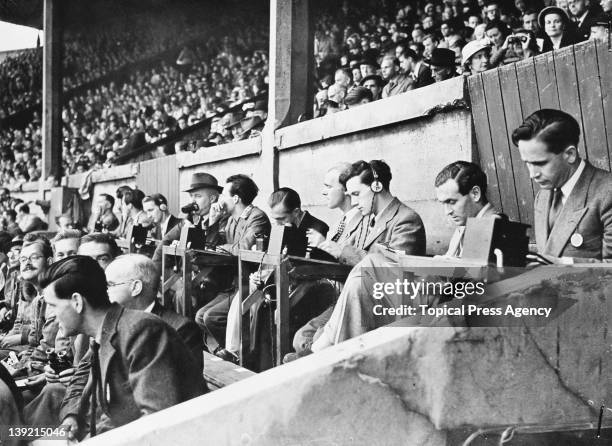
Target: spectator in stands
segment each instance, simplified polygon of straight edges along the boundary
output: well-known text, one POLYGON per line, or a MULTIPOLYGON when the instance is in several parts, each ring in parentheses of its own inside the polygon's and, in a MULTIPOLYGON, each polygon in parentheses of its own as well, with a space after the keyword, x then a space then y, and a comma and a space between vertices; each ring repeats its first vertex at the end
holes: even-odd
POLYGON ((346 97, 344 101, 347 108, 353 108, 363 104, 366 104, 373 101, 373 97, 372 93, 369 88, 359 86, 354 88, 350 90, 346 97))
POLYGON ((501 20, 501 9, 500 2, 496 0, 488 1, 484 9, 485 15, 485 19, 486 23, 494 21, 501 20))
MULTIPOLYGON (((97 409, 95 401, 104 401, 100 408, 110 422, 99 430, 117 427, 149 414, 200 395, 204 392, 201 370, 175 331, 158 318, 145 313, 126 309, 110 302, 107 292, 107 284, 103 269, 91 258, 83 256, 74 256, 55 263, 41 277, 45 300, 69 336, 81 333, 96 339, 92 344, 91 370, 95 370, 104 363, 107 389, 91 402, 90 412, 95 415, 97 409), (148 391, 161 386, 165 390, 161 393, 148 391)), ((74 435, 80 439, 84 428, 85 413, 75 413, 69 423, 74 435)), ((99 371, 91 375, 92 385, 97 392, 97 378, 101 376, 99 371)), ((90 426, 91 432, 96 433, 96 426, 90 426)), ((67 424, 65 416, 63 423, 67 424)))
POLYGON ((17 212, 13 209, 8 209, 3 212, 4 230, 14 237, 18 235, 22 232, 17 222, 17 212))
POLYGON ((3 290, 3 300, 0 304, 0 337, 12 328, 16 317, 21 296, 20 264, 19 259, 23 242, 22 236, 17 236, 12 239, 8 246, 7 258, 8 256, 7 269, 5 275, 5 284, 3 290))
POLYGON ((541 30, 538 23, 538 12, 529 8, 522 16, 522 27, 527 31, 531 31, 537 36, 541 35, 541 30))
POLYGON ((422 43, 424 48, 423 55, 424 58, 427 59, 431 58, 432 53, 434 49, 438 47, 438 41, 435 35, 433 34, 427 34, 423 39, 422 43))
POLYGON ((483 72, 489 69, 489 61, 491 52, 491 48, 486 42, 480 41, 471 41, 462 49, 462 64, 465 74, 475 74, 483 72))
POLYGON ((97 261, 102 268, 105 269, 115 257, 119 255, 120 251, 113 235, 109 233, 93 233, 84 235, 81 239, 78 254, 90 257, 97 261))
POLYGON ((435 82, 440 82, 453 77, 457 76, 455 61, 455 53, 449 49, 439 48, 435 48, 431 58, 426 62, 430 65, 432 74, 435 82))
POLYGON ((433 83, 434 81, 432 77, 430 68, 425 65, 421 57, 413 50, 409 48, 403 48, 399 57, 400 66, 404 74, 407 74, 412 77, 415 82, 414 88, 419 88, 433 83))
POLYGON ((489 62, 490 67, 496 67, 502 64, 509 49, 507 38, 510 34, 510 30, 504 22, 498 21, 489 21, 486 27, 485 33, 491 44, 491 54, 489 62))
POLYGON ((547 52, 568 46, 575 43, 575 38, 571 27, 571 23, 569 17, 564 9, 554 6, 550 6, 543 9, 538 16, 538 22, 540 26, 544 31, 544 39, 542 52, 547 52))
POLYGON ((144 255, 136 254, 120 255, 106 268, 105 273, 107 281, 109 298, 112 303, 117 303, 128 309, 143 311, 156 315, 177 331, 177 333, 191 352, 195 361, 201 370, 203 367, 202 361, 203 345, 201 331, 195 323, 176 313, 163 307, 157 300, 157 293, 160 281, 160 273, 153 261, 144 255))
POLYGON ((610 41, 610 37, 612 18, 603 14, 601 14, 596 18, 592 20, 590 27, 590 40, 594 40, 603 45, 607 45, 610 41))
POLYGON ((399 61, 393 56, 385 56, 381 63, 381 71, 382 77, 387 83, 383 89, 382 98, 384 98, 400 94, 415 88, 416 83, 412 77, 406 74, 401 74, 399 67, 399 61))
POLYGON ((143 200, 143 209, 151 223, 151 227, 150 231, 153 238, 160 241, 168 232, 180 222, 180 219, 171 214, 168 205, 167 199, 161 194, 157 193, 145 197, 143 200))
POLYGON ((597 15, 600 10, 595 3, 592 7, 589 7, 589 0, 569 0, 568 4, 570 15, 574 22, 576 27, 576 42, 588 40, 590 36, 590 27, 591 23, 597 15))
MULTIPOLYGON (((374 317, 372 309, 375 302, 371 296, 371 288, 367 288, 363 277, 376 274, 378 269, 383 274, 389 274, 389 268, 376 268, 387 263, 373 262, 368 254, 376 251, 378 244, 383 244, 393 249, 398 249, 413 255, 423 255, 425 251, 425 231, 420 215, 402 203, 390 193, 391 170, 387 164, 382 161, 375 160, 370 162, 360 161, 353 163, 351 170, 341 178, 346 183, 347 191, 363 216, 374 215, 363 234, 357 234, 354 244, 335 247, 329 246, 329 253, 336 257, 343 263, 355 265, 348 277, 329 320, 325 325, 320 336, 312 345, 312 351, 317 351, 391 322, 393 318, 385 317, 374 317)), ((396 306, 400 302, 383 301, 375 301, 385 306, 396 306)))
POLYGON ((97 196, 93 207, 88 229, 91 232, 103 232, 113 231, 117 229, 119 225, 119 221, 113 211, 115 200, 111 195, 103 193, 97 196))
POLYGON ((18 205, 15 209, 17 213, 17 222, 22 232, 26 233, 39 230, 43 230, 47 228, 47 224, 41 219, 37 216, 30 213, 30 209, 28 204, 24 203, 18 205))
POLYGON ((612 14, 612 0, 601 0, 600 4, 602 8, 604 13, 609 16, 612 14))
POLYGON ((372 101, 380 100, 384 83, 382 78, 377 75, 369 75, 362 80, 362 86, 369 89, 372 94, 372 101))
POLYGON ((81 233, 79 230, 69 229, 58 232, 51 242, 54 255, 54 262, 70 256, 76 255, 80 244, 81 237, 81 233))

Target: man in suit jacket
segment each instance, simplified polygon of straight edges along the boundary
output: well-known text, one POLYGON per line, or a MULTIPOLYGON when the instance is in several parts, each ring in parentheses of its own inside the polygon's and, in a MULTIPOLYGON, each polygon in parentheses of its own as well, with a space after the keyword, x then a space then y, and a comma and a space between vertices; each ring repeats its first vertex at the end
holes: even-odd
MULTIPOLYGON (((335 225, 331 228, 326 237, 312 230, 308 233, 309 245, 330 253, 337 245, 340 251, 344 244, 349 242, 349 235, 357 231, 363 226, 368 225, 368 218, 363 216, 357 207, 353 206, 351 198, 347 193, 346 182, 339 181, 343 175, 351 170, 353 164, 346 162, 332 167, 325 175, 322 195, 326 198, 327 207, 331 209, 337 209, 342 212, 342 216, 335 225)), ((301 356, 311 353, 311 347, 318 330, 329 321, 334 307, 332 303, 324 312, 310 320, 297 331, 293 339, 293 346, 296 353, 287 355, 283 360, 287 362, 301 356)))
POLYGON ((535 199, 535 235, 539 253, 549 258, 556 263, 570 263, 604 261, 612 260, 612 173, 596 168, 586 161, 581 159, 577 149, 580 133, 580 126, 573 117, 559 110, 543 109, 532 114, 512 133, 512 139, 528 169, 531 177, 541 188, 535 199))
MULTIPOLYGON (((256 236, 268 236, 270 232, 270 222, 267 216, 263 211, 252 204, 259 191, 258 187, 250 177, 241 174, 228 177, 222 193, 217 202, 211 208, 210 220, 213 225, 225 216, 228 220, 225 229, 226 244, 219 246, 220 249, 237 256, 240 250, 249 250, 255 243, 256 236)), ((225 339, 228 314, 232 298, 236 295, 238 281, 234 280, 231 288, 219 293, 212 301, 201 308, 196 315, 196 322, 213 338, 217 345, 221 347, 225 346, 225 339)), ((233 274, 235 277, 238 272, 233 269, 233 274)), ((212 350, 213 344, 208 345, 212 350)))
MULTIPOLYGON (((328 225, 301 208, 301 198, 295 190, 287 187, 281 187, 271 194, 267 203, 271 210, 270 215, 277 225, 288 226, 299 229, 305 233, 318 234, 324 238, 329 230, 328 225)), ((296 331, 311 318, 324 311, 333 301, 333 291, 328 282, 308 280, 299 282, 291 281, 290 294, 290 301, 292 312, 292 331, 296 331)), ((239 343, 240 335, 238 328, 239 307, 236 300, 230 310, 232 317, 228 323, 226 349, 217 354, 226 360, 235 361, 240 347, 239 343)), ((261 301, 250 309, 254 316, 251 326, 251 346, 255 351, 264 342, 263 337, 257 335, 268 335, 260 328, 267 323, 262 321, 261 301)), ((251 275, 250 291, 254 291, 255 287, 262 284, 259 272, 251 275)), ((261 364, 265 364, 270 358, 265 357, 267 350, 260 357, 260 367, 265 368, 261 364)), ((267 280, 273 280, 272 276, 267 280)))
POLYGON ((573 0, 568 3, 569 11, 572 19, 576 27, 576 41, 579 42, 585 41, 589 39, 591 33, 590 26, 591 28, 591 23, 597 16, 601 12, 601 8, 597 2, 593 1, 590 6, 588 0, 573 0))
MULTIPOLYGON (((125 309, 109 300, 104 272, 95 260, 84 256, 73 256, 54 263, 41 276, 40 281, 46 302, 55 314, 67 336, 82 333, 92 338, 91 375, 81 400, 85 404, 91 392, 96 392, 96 399, 103 413, 104 425, 115 427, 123 425, 141 417, 172 406, 203 394, 204 386, 200 368, 188 349, 174 330, 156 316, 140 311, 125 309)), ((84 418, 81 411, 80 417, 72 417, 66 424, 70 423, 75 432, 82 431, 84 418)), ((97 407, 90 407, 90 412, 95 415, 97 407)))
POLYGON ((435 182, 435 190, 437 199, 444 207, 445 213, 456 227, 449 243, 449 247, 444 257, 461 258, 463 249, 463 239, 468 218, 480 218, 492 216, 499 216, 499 214, 489 202, 486 196, 487 186, 487 176, 478 165, 470 162, 462 161, 456 161, 443 168, 437 176, 435 182))
MULTIPOLYGON (((203 345, 201 331, 195 323, 171 310, 164 308, 156 299, 160 278, 160 274, 154 262, 145 256, 138 254, 128 254, 117 257, 105 270, 110 301, 129 309, 143 311, 157 316, 174 329, 189 350, 199 369, 203 371, 203 345)), ((90 373, 91 357, 92 353, 90 349, 79 362, 73 377, 67 382, 55 374, 51 375, 47 374, 47 383, 40 395, 26 406, 25 412, 26 422, 30 425, 57 425, 66 417, 79 415, 79 403, 90 373)))
MULTIPOLYGON (((351 170, 343 176, 348 192, 363 215, 373 215, 365 230, 354 231, 349 238, 350 242, 341 247, 330 249, 330 253, 346 264, 355 265, 348 277, 330 318, 313 344, 312 350, 317 351, 394 321, 388 317, 374 317, 373 309, 374 301, 371 297, 371 289, 365 288, 366 276, 371 276, 377 269, 370 259, 369 253, 384 252, 385 248, 402 251, 412 255, 424 255, 426 244, 425 231, 421 218, 415 211, 403 204, 390 193, 389 187, 392 175, 389 166, 382 161, 375 160, 370 162, 360 161, 353 164, 351 170), (380 245, 386 247, 379 250, 380 245)), ((389 306, 397 306, 392 302, 383 302, 389 306)), ((390 268, 378 268, 382 271, 386 271, 390 268)))
POLYGON ((405 46, 402 50, 399 56, 400 65, 403 71, 414 79, 415 83, 415 88, 419 88, 428 85, 433 84, 434 82, 430 68, 425 65, 421 57, 413 50, 405 46))
POLYGON ((166 198, 161 194, 157 193, 145 197, 143 200, 143 209, 151 222, 150 235, 156 240, 160 240, 173 228, 180 222, 180 219, 171 214, 168 208, 168 203, 166 198))

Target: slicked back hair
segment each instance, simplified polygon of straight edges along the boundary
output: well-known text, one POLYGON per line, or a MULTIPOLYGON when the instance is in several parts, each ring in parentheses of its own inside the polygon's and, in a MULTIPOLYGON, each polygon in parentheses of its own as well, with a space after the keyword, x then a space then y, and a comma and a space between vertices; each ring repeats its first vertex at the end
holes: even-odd
POLYGON ((540 141, 546 144, 548 151, 557 154, 563 152, 568 146, 572 145, 577 146, 580 138, 580 127, 577 121, 570 115, 560 110, 552 109, 541 109, 528 116, 518 128, 513 131, 512 136, 512 142, 518 146, 518 142, 522 140, 527 141, 535 138, 540 141))
POLYGON ((458 185, 460 195, 466 195, 471 191, 474 186, 478 186, 481 190, 483 203, 487 202, 486 194, 487 190, 487 179, 486 175, 478 165, 467 161, 456 161, 446 166, 440 171, 435 180, 435 187, 440 187, 449 180, 454 180, 458 185))

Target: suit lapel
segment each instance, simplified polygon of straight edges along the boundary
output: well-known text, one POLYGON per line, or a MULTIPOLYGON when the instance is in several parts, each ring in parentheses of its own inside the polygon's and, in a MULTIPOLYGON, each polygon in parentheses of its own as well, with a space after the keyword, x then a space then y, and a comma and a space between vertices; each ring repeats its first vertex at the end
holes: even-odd
POLYGON ((588 163, 584 170, 566 201, 547 240, 544 252, 554 256, 560 256, 569 239, 587 210, 586 204, 588 189, 592 179, 594 171, 588 163))
POLYGON ((367 250, 387 228, 389 222, 396 214, 398 210, 400 203, 398 199, 394 198, 393 200, 387 207, 373 227, 370 231, 365 241, 363 249, 367 250))
MULTIPOLYGON (((117 304, 114 304, 104 320, 100 342, 100 346, 99 353, 102 391, 106 393, 106 385, 108 381, 108 368, 116 352, 115 348, 112 344, 112 341, 116 333, 118 321, 124 309, 117 304)), ((106 404, 106 395, 102 395, 103 399, 103 403, 106 404)))

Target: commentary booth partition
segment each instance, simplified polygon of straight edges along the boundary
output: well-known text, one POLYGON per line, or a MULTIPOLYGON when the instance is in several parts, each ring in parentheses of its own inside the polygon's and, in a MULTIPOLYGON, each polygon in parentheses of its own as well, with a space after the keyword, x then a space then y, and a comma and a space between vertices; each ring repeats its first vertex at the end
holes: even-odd
MULTIPOLYGON (((321 193, 321 184, 326 170, 338 162, 382 158, 391 165, 393 175, 392 192, 422 215, 427 231, 427 252, 432 255, 443 252, 453 228, 446 222, 441 208, 435 201, 433 182, 438 171, 445 165, 458 159, 479 162, 489 177, 489 197, 493 204, 514 220, 533 224, 533 198, 537 191, 510 140, 511 131, 530 113, 542 107, 561 108, 577 118, 583 131, 579 149, 594 165, 609 170, 612 147, 611 121, 612 55, 605 46, 587 42, 466 78, 460 77, 335 114, 288 126, 252 139, 119 166, 93 173, 93 195, 104 192, 113 194, 120 184, 137 185, 146 193, 160 192, 168 197, 171 212, 175 213, 189 198, 182 191, 195 171, 209 171, 222 182, 229 175, 240 172, 252 175, 262 190, 255 203, 267 210, 266 199, 275 186, 290 186, 302 195, 304 207, 323 219, 334 221, 337 213, 326 208, 321 193)), ((29 200, 40 198, 38 184, 28 183, 13 195, 29 200)), ((76 188, 82 184, 84 174, 69 176, 66 186, 76 188)))

